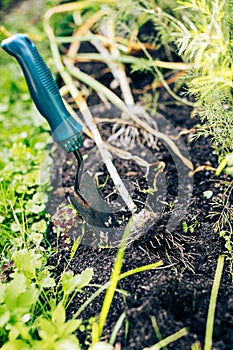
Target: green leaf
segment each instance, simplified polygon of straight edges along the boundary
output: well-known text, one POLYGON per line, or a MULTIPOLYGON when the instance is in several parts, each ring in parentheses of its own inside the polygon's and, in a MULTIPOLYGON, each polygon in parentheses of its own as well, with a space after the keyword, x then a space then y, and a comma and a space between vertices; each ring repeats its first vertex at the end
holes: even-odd
POLYGON ((39 292, 36 287, 32 284, 25 293, 21 294, 18 299, 18 303, 17 303, 19 308, 21 308, 25 310, 30 310, 31 306, 36 303, 37 300, 39 295, 39 292))
POLYGON ((72 293, 75 289, 77 285, 77 282, 74 275, 73 271, 68 271, 63 273, 61 278, 62 286, 64 293, 68 295, 72 293))
POLYGON ((45 209, 45 204, 41 204, 39 205, 32 200, 28 200, 28 201, 25 206, 26 212, 28 213, 32 213, 37 214, 43 212, 45 209))
POLYGON ((30 278, 35 278, 36 274, 36 269, 37 269, 41 268, 42 264, 42 255, 37 253, 33 250, 21 249, 23 250, 16 251, 13 256, 13 260, 16 266, 20 272, 24 273, 26 277, 30 278))
POLYGON ((1 305, 0 308, 0 328, 2 328, 7 324, 10 319, 10 313, 7 308, 6 305, 1 305))
POLYGON ((6 327, 9 331, 10 329, 9 335, 8 337, 11 342, 16 340, 16 339, 20 337, 22 339, 30 339, 31 337, 29 333, 30 332, 30 328, 29 326, 25 324, 27 322, 26 319, 30 319, 30 315, 25 315, 29 317, 23 317, 25 318, 24 323, 21 322, 20 321, 14 324, 10 324, 6 327))
POLYGON ((189 228, 187 223, 185 222, 183 222, 182 225, 182 229, 184 233, 187 233, 189 228))
POLYGON ((24 274, 16 273, 14 273, 10 276, 14 279, 7 285, 5 299, 5 303, 8 309, 12 311, 16 308, 18 299, 18 297, 26 291, 27 287, 26 282, 26 278, 24 274))
POLYGON ((21 230, 21 228, 18 222, 12 222, 10 226, 11 230, 12 231, 16 233, 16 232, 20 232, 21 230))
POLYGON ((13 340, 15 341, 8 342, 1 347, 1 350, 32 350, 31 346, 22 340, 13 340))
POLYGON ((95 344, 91 346, 90 350, 114 350, 114 347, 112 345, 105 342, 99 342, 95 343, 95 344))
POLYGON ((33 201, 37 203, 46 203, 48 201, 48 197, 47 194, 40 192, 38 192, 34 194, 32 198, 33 201))
POLYGON ((233 165, 233 153, 229 153, 231 154, 227 154, 226 157, 228 164, 229 167, 232 167, 233 165))
POLYGON ((75 336, 70 336, 66 338, 59 341, 56 345, 55 350, 81 350, 78 340, 75 336))
POLYGON ((8 337, 11 342, 17 339, 19 335, 19 331, 17 327, 15 327, 13 323, 14 322, 10 323, 6 326, 7 331, 8 329, 9 331, 8 337))
POLYGON ((52 322, 55 324, 61 325, 61 324, 65 323, 66 317, 66 315, 64 307, 62 304, 63 303, 59 303, 56 308, 52 313, 52 322))
POLYGON ((76 276, 80 278, 79 279, 77 287, 79 289, 81 289, 89 284, 92 278, 93 278, 94 272, 93 268, 87 268, 79 275, 76 276))
POLYGON ((48 319, 41 318, 39 321, 39 335, 42 339, 47 340, 52 343, 53 341, 57 339, 56 329, 51 320, 46 320, 48 319))
POLYGON ((8 310, 13 315, 15 320, 17 319, 22 321, 21 317, 23 317, 26 313, 30 313, 31 306, 36 303, 39 294, 39 290, 37 290, 34 284, 27 284, 25 275, 18 273, 11 274, 11 276, 14 279, 7 285, 5 295, 5 303, 8 310))
POLYGON ((38 232, 33 232, 30 234, 30 238, 33 243, 37 246, 39 247, 44 238, 43 234, 38 232))
POLYGON ((80 326, 82 322, 81 320, 80 320, 73 319, 69 320, 65 323, 64 328, 64 334, 71 334, 77 330, 80 326))
POLYGON ((213 195, 213 191, 209 190, 203 192, 203 197, 207 199, 210 199, 213 195))
POLYGON ((29 187, 35 186, 37 182, 37 180, 39 176, 39 170, 34 170, 32 171, 31 171, 25 174, 24 179, 24 183, 29 187))
POLYGON ((51 288, 55 287, 56 283, 54 278, 50 277, 50 274, 49 270, 45 269, 46 270, 39 271, 37 275, 37 282, 41 289, 42 288, 51 288))
POLYGON ((3 302, 5 297, 6 285, 2 283, 0 283, 0 303, 2 303, 3 302))
POLYGON ((34 222, 31 227, 31 231, 37 233, 44 233, 46 230, 46 222, 45 220, 41 220, 37 222, 34 222))
POLYGON ((70 255, 70 259, 74 259, 73 258, 78 248, 81 241, 81 237, 78 237, 74 242, 71 248, 70 255))
POLYGON ((81 290, 81 289, 89 284, 92 278, 94 273, 92 268, 86 268, 81 274, 75 275, 74 276, 73 271, 64 272, 62 275, 62 286, 64 293, 68 295, 72 293, 75 289, 81 290))
POLYGON ((225 244, 226 249, 227 247, 228 252, 232 252, 232 244, 230 240, 227 240, 225 244))

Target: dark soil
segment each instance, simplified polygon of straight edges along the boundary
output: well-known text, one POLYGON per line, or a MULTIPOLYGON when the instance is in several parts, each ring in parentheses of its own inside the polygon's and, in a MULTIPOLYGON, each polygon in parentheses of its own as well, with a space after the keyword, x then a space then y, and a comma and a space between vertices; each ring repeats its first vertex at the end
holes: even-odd
MULTIPOLYGON (((118 287, 128 292, 127 298, 116 292, 103 334, 105 340, 109 339, 114 326, 122 313, 126 313, 126 321, 118 333, 117 340, 123 350, 141 350, 158 342, 151 318, 155 316, 162 339, 185 327, 189 329, 188 335, 167 346, 168 349, 181 350, 190 350, 193 343, 197 344, 198 349, 203 349, 208 307, 218 256, 226 251, 223 240, 213 230, 214 220, 207 216, 213 209, 213 199, 221 196, 232 179, 224 175, 216 178, 213 171, 203 169, 193 176, 193 188, 186 212, 181 221, 171 233, 167 230, 169 218, 175 220, 178 203, 173 207, 164 206, 158 219, 146 234, 131 243, 126 250, 122 272, 161 260, 164 264, 161 268, 140 273, 124 279, 120 282, 118 287), (207 200, 202 193, 210 189, 214 195, 207 200), (184 223, 193 228, 194 232, 184 232, 184 223)), ((57 239, 52 221, 48 237, 56 252, 50 262, 55 268, 58 278, 67 267, 76 273, 80 273, 88 267, 94 268, 94 277, 92 283, 101 285, 109 280, 116 253, 118 248, 98 248, 96 237, 88 238, 89 245, 85 244, 85 237, 81 242, 75 255, 70 262, 70 250, 80 230, 81 219, 74 216, 63 222, 66 232, 59 239, 58 248, 56 245, 57 239)), ((226 258, 217 301, 212 350, 231 350, 233 346, 233 301, 232 278, 228 259, 226 258)), ((75 172, 75 162, 71 163, 70 159, 61 151, 57 150, 54 157, 54 167, 52 177, 54 187, 48 208, 52 216, 57 212, 61 213, 59 205, 67 202, 65 198, 72 190, 75 172)), ((190 108, 174 105, 166 92, 161 90, 158 109, 177 132, 195 127, 198 120, 190 118, 190 108)), ((163 200, 171 204, 176 200, 178 179, 176 165, 165 145, 158 141, 156 150, 151 149, 156 160, 164 161, 167 165, 161 176, 166 178, 167 190, 164 197, 155 196, 155 201, 163 200)), ((218 162, 208 140, 201 138, 192 142, 190 133, 182 137, 195 169, 201 165, 210 165, 215 168, 218 162)), ((138 188, 135 183, 142 189, 146 189, 148 185, 143 172, 133 161, 119 161, 115 162, 121 175, 130 178, 131 187, 135 199, 145 202, 147 198, 138 188)), ((138 101, 148 91, 148 87, 153 81, 151 74, 131 74, 131 85, 138 101)), ((105 70, 106 66, 82 64, 81 68, 94 76, 108 86, 112 80, 111 74, 105 70)), ((72 316, 82 304, 97 288, 89 287, 86 293, 78 293, 68 309, 68 318, 72 316)), ((88 321, 91 316, 96 316, 100 312, 104 296, 104 293, 90 304, 81 315, 82 319, 88 321)), ((91 337, 79 331, 78 335, 83 345, 83 349, 87 349, 91 337)), ((100 125, 102 135, 106 138, 111 134, 111 124, 100 125)), ((100 102, 95 96, 88 99, 88 105, 93 106, 100 102)), ((112 184, 110 179, 103 192, 106 196, 110 192, 112 184)), ((104 166, 98 170, 104 172, 100 181, 104 181, 106 174, 104 166)), ((83 151, 88 153, 91 148, 84 143, 83 151)), ((12 1, 10 5, 17 4, 21 1, 12 1)), ((86 235, 91 234, 86 226, 86 235)), ((0 1, 0 7, 7 2, 0 1)), ((171 132, 167 130, 160 129, 161 132, 171 132)), ((128 219, 129 213, 126 213, 124 218, 128 219)), ((115 200, 114 195, 110 200, 115 200)))
MULTIPOLYGON (((224 240, 213 230, 214 220, 207 215, 212 212, 214 199, 222 197, 227 185, 233 180, 225 175, 218 177, 207 167, 195 173, 186 184, 185 179, 181 180, 177 165, 166 145, 159 140, 155 149, 145 145, 154 155, 156 161, 164 161, 167 167, 158 178, 158 185, 161 178, 166 180, 166 193, 153 197, 154 202, 162 201, 172 205, 165 205, 159 214, 158 220, 147 230, 146 234, 133 241, 126 249, 122 272, 161 260, 164 264, 161 268, 140 273, 124 279, 120 282, 118 287, 128 292, 128 297, 123 296, 119 293, 115 294, 103 335, 105 340, 109 339, 114 326, 122 313, 126 313, 126 321, 118 333, 117 340, 123 350, 140 350, 159 342, 152 324, 152 317, 156 318, 161 337, 165 338, 184 327, 188 328, 188 335, 167 346, 167 349, 189 350, 195 342, 198 349, 204 348, 204 342, 207 314, 218 256, 226 251, 224 240), (183 183, 182 193, 190 192, 192 186, 190 199, 185 202, 185 207, 176 202, 180 180, 183 183), (180 222, 176 221, 183 209, 187 209, 180 222), (205 196, 205 191, 213 191, 212 196, 208 200, 205 196), (170 230, 168 224, 173 221, 175 229, 170 230)), ((53 224, 67 228, 66 232, 60 237, 58 250, 50 263, 56 266, 57 277, 68 267, 76 273, 80 273, 86 268, 91 267, 95 270, 92 283, 101 285, 109 280, 116 253, 118 248, 101 248, 98 244, 99 237, 95 236, 90 228, 86 226, 85 234, 72 260, 70 262, 70 250, 74 241, 80 233, 81 221, 79 217, 69 217, 68 222, 59 223, 59 216, 63 216, 59 204, 65 202, 65 198, 72 190, 75 173, 75 162, 57 149, 55 156, 53 179, 56 188, 52 194, 49 210, 53 217, 53 224)), ((161 90, 158 110, 168 122, 164 129, 158 118, 159 130, 174 135, 187 128, 191 131, 180 138, 186 146, 195 169, 202 165, 217 167, 217 159, 208 140, 201 138, 193 140, 193 129, 199 121, 190 117, 190 108, 173 103, 166 92, 161 90)), ((226 258, 217 301, 212 350, 231 350, 233 342, 233 301, 232 278, 228 259, 226 258)), ((127 178, 131 184, 130 189, 133 193, 134 199, 142 202, 139 211, 144 207, 147 196, 137 188, 147 189, 148 185, 144 172, 133 160, 127 161, 117 159, 115 164, 121 176, 127 178)), ((111 82, 110 73, 102 75, 104 67, 96 64, 92 66, 87 64, 80 67, 90 74, 94 74, 107 85, 111 82)), ((90 286, 85 294, 79 293, 68 308, 68 317, 72 316, 81 304, 97 289, 90 286)), ((100 312, 105 293, 96 299, 83 312, 81 316, 84 321, 100 312)), ((151 83, 150 75, 135 75, 131 76, 134 91, 143 93, 145 86, 151 83)), ((102 135, 105 140, 111 135, 113 125, 106 123, 99 126, 102 135)), ((83 345, 83 349, 87 349, 90 341, 90 336, 79 331, 78 335, 83 345)), ((110 179, 102 191, 105 197, 112 191, 113 185, 110 179)), ((104 166, 99 166, 97 170, 101 172, 100 182, 104 183, 107 173, 104 166)), ((88 144, 85 136, 82 152, 89 154, 93 146, 88 144)), ((56 239, 52 225, 48 237, 54 248, 56 239)), ((88 105, 95 105, 99 103, 98 97, 90 97, 88 105)), ((130 214, 126 210, 124 215, 126 222, 130 214)), ((141 97, 135 93, 137 100, 141 97)), ((112 196, 110 201, 117 199, 112 196)), ((178 147, 183 147, 181 142, 178 147)), ((187 170, 184 176, 188 176, 187 170)))

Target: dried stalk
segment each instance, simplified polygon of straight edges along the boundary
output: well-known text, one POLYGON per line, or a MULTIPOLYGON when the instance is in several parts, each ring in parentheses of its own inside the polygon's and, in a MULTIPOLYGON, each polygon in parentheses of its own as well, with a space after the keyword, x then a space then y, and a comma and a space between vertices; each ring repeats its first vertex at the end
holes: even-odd
MULTIPOLYGON (((180 62, 171 62, 158 60, 154 60, 150 62, 150 66, 152 67, 156 67, 169 69, 180 70, 184 70, 193 69, 194 65, 192 64, 180 62)), ((148 67, 148 60, 144 58, 140 58, 129 55, 120 55, 117 59, 112 55, 108 56, 110 57, 104 59, 104 61, 117 61, 121 63, 130 64, 134 64, 136 65, 144 63, 146 67, 147 65, 148 67)), ((91 60, 96 61, 103 61, 103 57, 100 54, 96 53, 82 53, 78 54, 75 54, 72 58, 77 60, 81 62, 86 62, 91 60)))
POLYGON ((103 160, 114 183, 114 184, 120 195, 132 213, 136 212, 137 208, 132 199, 130 195, 122 181, 112 161, 112 156, 110 152, 108 150, 105 143, 104 143, 95 123, 94 124, 94 119, 90 111, 87 107, 83 108, 79 106, 82 114, 87 125, 91 131, 93 135, 96 144, 100 152, 102 160, 103 160))
MULTIPOLYGON (((90 33, 85 35, 80 36, 76 34, 75 36, 68 36, 70 37, 62 36, 63 37, 56 36, 56 42, 59 43, 72 43, 77 42, 97 40, 102 42, 106 44, 113 45, 123 52, 128 53, 132 51, 141 51, 141 49, 142 45, 136 42, 130 42, 129 44, 129 40, 119 37, 114 37, 113 40, 109 39, 109 38, 99 34, 90 33)), ((143 43, 143 47, 149 50, 155 50, 158 48, 157 47, 150 43, 143 43)))
MULTIPOLYGON (((75 10, 81 10, 85 6, 89 7, 90 3, 84 2, 78 2, 79 8, 77 7, 77 3, 70 4, 68 8, 65 4, 60 6, 47 12, 45 16, 45 29, 49 38, 52 52, 59 71, 71 94, 84 116, 85 120, 105 162, 111 176, 116 182, 119 191, 123 192, 124 196, 120 193, 130 210, 134 212, 136 207, 124 186, 112 163, 111 156, 108 150, 111 146, 103 142, 100 135, 93 118, 80 92, 75 86, 71 76, 73 76, 92 88, 99 94, 101 93, 105 98, 128 116, 132 120, 136 127, 140 127, 148 133, 164 141, 168 146, 183 162, 189 169, 193 169, 192 163, 182 155, 176 145, 167 135, 160 132, 152 127, 136 115, 138 113, 124 71, 123 63, 138 63, 137 58, 132 56, 123 56, 119 54, 119 49, 124 52, 128 52, 127 48, 123 46, 124 50, 119 48, 119 44, 115 43, 116 39, 113 35, 105 38, 99 35, 86 34, 86 36, 92 36, 96 46, 101 47, 100 51, 102 55, 105 49, 105 56, 104 60, 109 62, 110 67, 114 67, 113 71, 120 84, 125 83, 128 85, 121 86, 126 104, 111 91, 92 77, 80 71, 75 65, 74 47, 79 48, 79 43, 74 45, 72 49, 72 56, 68 56, 63 60, 66 67, 64 67, 59 54, 57 43, 63 40, 58 38, 57 42, 52 28, 49 22, 52 15, 59 12, 70 11, 73 5, 75 10), (102 43, 104 39, 104 43, 108 43, 111 48, 111 54, 107 51, 102 43), (133 111, 128 105, 133 105, 133 111), (116 180, 119 180, 119 184, 116 180)), ((145 230, 145 223, 153 222, 158 218, 158 214, 145 208, 138 214, 133 215, 132 229, 131 236, 133 240, 141 236, 145 230)), ((179 63, 155 61, 149 63, 156 67, 163 67, 175 69, 184 69, 191 68, 179 63)), ((76 37, 69 40, 75 44, 81 34, 76 32, 76 37)), ((141 163, 141 158, 136 160, 141 163)), ((84 26, 82 34, 85 34, 84 26)), ((148 60, 145 60, 145 64, 148 64, 148 60)), ((144 164, 148 169, 148 163, 144 164)), ((128 157, 128 153, 123 155, 128 157)), ((88 61, 91 55, 89 53, 88 61)), ((146 48, 144 45, 141 49, 146 48)), ((103 61, 103 56, 100 60, 103 61)))
MULTIPOLYGON (((66 12, 79 11, 84 9, 85 8, 89 8, 93 5, 98 4, 103 4, 103 1, 101 0, 84 0, 82 1, 74 2, 62 4, 49 9, 45 14, 44 17, 45 23, 47 23, 49 24, 50 19, 54 14, 66 12)), ((107 4, 114 4, 114 0, 104 0, 104 3, 107 4)))
POLYGON ((143 129, 162 140, 166 143, 169 147, 183 162, 189 169, 193 170, 193 164, 185 157, 181 153, 178 148, 172 140, 167 135, 152 128, 149 124, 142 120, 133 113, 129 107, 124 104, 120 98, 102 84, 87 74, 82 72, 69 61, 66 61, 66 66, 69 72, 78 79, 92 87, 95 91, 101 91, 105 95, 107 99, 128 115, 133 121, 143 129))
POLYGON ((104 163, 105 163, 109 173, 120 195, 124 201, 131 212, 135 212, 137 208, 132 199, 128 191, 122 181, 112 161, 112 157, 110 153, 107 149, 95 124, 93 118, 84 98, 82 96, 80 91, 76 87, 70 75, 64 68, 59 52, 56 42, 56 39, 52 28, 49 22, 51 16, 58 11, 58 8, 63 10, 71 7, 71 4, 67 4, 67 8, 65 5, 61 5, 56 8, 52 9, 47 12, 45 16, 44 21, 45 30, 47 34, 50 41, 51 50, 53 55, 54 60, 58 70, 62 77, 69 90, 71 95, 79 108, 86 122, 88 127, 92 133, 94 139, 99 150, 104 163))
MULTIPOLYGON (((107 10, 102 10, 97 12, 92 16, 83 24, 73 33, 72 38, 75 38, 76 40, 72 42, 72 43, 69 48, 67 54, 68 57, 71 57, 75 55, 79 51, 81 39, 80 41, 78 38, 83 38, 84 35, 91 35, 91 31, 90 33, 89 30, 93 25, 94 23, 100 19, 100 18, 109 13, 109 11, 107 10)), ((90 41, 93 39, 87 39, 90 41)))
MULTIPOLYGON (((133 106, 134 104, 134 99, 127 78, 125 71, 125 68, 123 64, 119 62, 113 63, 115 62, 109 62, 109 66, 111 69, 113 76, 117 79, 120 86, 124 101, 126 105, 133 106)), ((107 23, 106 28, 104 25, 102 30, 104 31, 103 34, 113 40, 115 33, 114 22, 112 18, 108 18, 106 21, 107 23)), ((120 55, 119 49, 114 45, 110 45, 110 52, 106 51, 108 52, 102 57, 109 57, 111 54, 117 60, 120 55)))
MULTIPOLYGON (((82 81, 90 86, 98 92, 100 91, 109 101, 116 105, 124 112, 137 124, 142 128, 148 132, 164 141, 171 149, 184 163, 188 168, 192 170, 193 166, 191 162, 181 154, 178 148, 172 140, 166 135, 154 129, 150 125, 139 118, 133 113, 131 111, 115 94, 100 83, 91 77, 84 73, 74 66, 73 62, 66 60, 66 66, 71 75, 75 76, 77 79, 82 81)), ((56 43, 56 39, 52 29, 49 22, 51 17, 56 13, 69 11, 80 10, 85 7, 90 7, 90 2, 82 1, 78 3, 72 3, 60 5, 46 12, 44 20, 45 29, 50 39, 51 51, 55 53, 54 57, 59 59, 58 64, 59 69, 59 65, 63 74, 64 76, 64 67, 59 64, 60 58, 57 57, 57 54, 59 54, 56 43)), ((176 69, 187 69, 187 67, 181 67, 182 63, 167 62, 163 62, 159 65, 157 64, 161 61, 154 61, 153 65, 163 67, 176 69)), ((126 59, 130 58, 133 61, 138 59, 129 55, 126 59)), ((97 1, 94 1, 94 3, 101 3, 101 0, 97 1)), ((112 3, 112 0, 108 0, 107 3, 112 3)))

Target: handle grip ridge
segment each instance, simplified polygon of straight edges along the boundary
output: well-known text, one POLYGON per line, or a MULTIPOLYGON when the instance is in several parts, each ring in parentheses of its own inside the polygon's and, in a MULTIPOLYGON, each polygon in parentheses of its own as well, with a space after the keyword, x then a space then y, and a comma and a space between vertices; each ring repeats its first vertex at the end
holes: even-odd
POLYGON ((55 82, 49 69, 45 63, 37 50, 35 46, 33 46, 31 51, 34 58, 35 66, 38 72, 41 82, 45 88, 49 90, 51 93, 55 95, 55 94, 59 93, 59 91, 56 83, 55 82))
POLYGON ((2 41, 1 45, 4 50, 11 55, 16 58, 22 69, 32 98, 37 108, 41 114, 49 123, 54 141, 67 152, 73 152, 82 146, 82 127, 67 110, 62 100, 56 83, 53 78, 52 74, 39 53, 36 47, 29 37, 23 34, 16 34, 2 41))

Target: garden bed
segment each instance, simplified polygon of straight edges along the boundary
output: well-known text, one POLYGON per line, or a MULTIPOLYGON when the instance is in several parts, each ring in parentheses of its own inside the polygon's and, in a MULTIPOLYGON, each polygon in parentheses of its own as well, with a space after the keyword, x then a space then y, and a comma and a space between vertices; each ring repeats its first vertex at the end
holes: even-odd
MULTIPOLYGON (((131 64, 124 62, 124 68, 136 103, 144 105, 151 117, 147 122, 162 133, 164 138, 152 136, 137 125, 136 139, 132 133, 123 132, 132 142, 125 144, 126 139, 114 137, 110 143, 109 138, 118 133, 123 125, 135 125, 131 119, 115 125, 113 118, 122 119, 121 111, 112 105, 106 104, 94 90, 93 85, 75 80, 92 112, 103 140, 127 153, 128 158, 115 153, 113 162, 137 206, 137 214, 150 207, 156 214, 151 221, 142 215, 138 228, 129 239, 124 255, 122 269, 116 277, 118 283, 109 311, 102 310, 115 267, 114 263, 119 253, 120 238, 131 216, 130 211, 120 199, 90 136, 84 133, 81 151, 87 157, 84 162, 86 169, 91 170, 97 176, 102 194, 117 213, 118 226, 106 231, 104 241, 92 227, 84 223, 76 210, 69 204, 68 197, 72 193, 76 169, 75 158, 52 146, 53 161, 51 179, 53 189, 49 195, 46 212, 50 214, 50 221, 43 242, 46 215, 43 211, 46 195, 42 195, 38 204, 38 192, 48 192, 49 180, 43 188, 36 178, 26 186, 25 194, 20 192, 21 180, 28 175, 21 171, 25 149, 33 154, 34 142, 37 146, 35 160, 31 161, 28 173, 38 172, 41 143, 47 143, 48 135, 43 124, 32 137, 28 130, 31 120, 29 103, 25 111, 21 108, 16 114, 21 122, 20 112, 27 117, 27 137, 16 131, 16 136, 12 133, 12 150, 8 162, 20 164, 18 171, 5 180, 7 185, 15 182, 14 197, 6 191, 9 198, 1 216, 3 224, 6 255, 2 260, 1 287, 11 295, 11 288, 20 276, 24 279, 23 288, 16 288, 13 300, 22 301, 16 311, 6 296, 1 305, 7 315, 3 323, 1 345, 15 347, 54 349, 63 346, 76 349, 119 350, 171 349, 178 350, 231 350, 233 341, 232 241, 232 177, 221 172, 217 177, 215 171, 221 161, 207 137, 195 138, 200 122, 199 116, 192 116, 191 100, 183 96, 183 86, 177 79, 177 65, 173 70, 161 68, 162 80, 158 70, 152 75, 153 60, 162 59, 166 65, 169 55, 179 65, 182 58, 174 53, 173 42, 170 54, 162 44, 158 51, 151 34, 155 29, 163 31, 152 17, 141 29, 140 35, 127 46, 123 40, 116 40, 116 47, 123 45, 123 59, 144 57, 144 51, 136 45, 142 36, 153 40, 147 52, 153 59, 138 61, 143 66, 133 73, 131 64), (210 305, 214 310, 214 303, 211 297, 216 277, 220 279, 220 288, 214 286, 217 297, 212 338, 208 312, 210 305), (167 136, 186 158, 186 162, 165 141, 167 136), (225 256, 223 272, 216 273, 216 268, 225 256), (150 164, 148 177, 146 167, 142 163, 144 159, 150 164), (73 318, 83 319, 82 325, 73 318), (32 297, 26 304, 27 293, 32 297), (102 319, 103 332, 100 323, 99 314, 102 319), (95 274, 91 280, 92 268, 95 274), (71 335, 75 331, 77 339, 71 335), (130 47, 135 43, 135 50, 130 47)), ((121 99, 122 94, 107 64, 89 60, 83 56, 76 66, 111 90, 121 99)), ((61 15, 54 23, 60 43, 62 35, 73 35, 74 21, 80 22, 74 5, 74 16, 61 15)), ((78 113, 77 102, 70 92, 61 70, 57 77, 68 103, 78 113)), ((92 6, 85 3, 81 11, 77 0, 77 7, 85 18, 95 18, 92 6)), ((97 53, 88 40, 81 43, 79 53, 97 53)), ((154 15, 154 9, 137 8, 133 15, 141 20, 145 13, 154 15)), ((50 162, 47 149, 41 162, 41 174, 47 170, 50 162)), ((37 38, 40 7, 30 19, 37 27, 35 38, 37 38)), ((67 36, 68 41, 60 45, 60 53, 66 57, 69 40, 67 36)), ((59 53, 52 52, 55 64, 59 73, 59 53)), ((20 18, 20 31, 27 31, 23 14, 20 18)), ((119 11, 118 5, 110 3, 110 13, 119 11)), ((232 105, 228 100, 224 101, 226 116, 232 105)), ((21 90, 17 87, 17 97, 5 99, 13 105, 21 90)), ((225 153, 230 141, 224 143, 222 137, 218 143, 225 146, 225 153)), ((13 24, 15 18, 11 12, 7 18, 13 24)), ((216 129, 212 135, 207 133, 216 142, 216 129)), ((23 2, 27 14, 29 2, 23 2)), ((51 43, 51 32, 47 27, 47 34, 51 43)), ((119 21, 124 20, 125 6, 119 21)), ((168 5, 168 13, 172 13, 173 6, 168 5)), ((66 68, 71 77, 72 73, 68 64, 66 68)), ((88 26, 82 23, 88 34, 88 26)), ((27 91, 24 85, 21 93, 27 91)), ((95 4, 98 16, 99 7, 95 4)), ((2 35, 10 34, 3 30, 2 35)), ((226 83, 230 75, 226 74, 226 83)), ((63 7, 66 14, 66 3, 63 7)))
MULTIPOLYGON (((158 269, 140 273, 122 280, 119 287, 129 293, 126 298, 117 293, 114 298, 103 334, 106 341, 110 335, 113 327, 122 313, 126 313, 126 322, 121 328, 118 334, 117 339, 123 349, 139 350, 152 345, 159 340, 151 321, 155 318, 162 338, 170 335, 184 327, 188 327, 188 335, 168 346, 169 349, 190 349, 192 344, 196 342, 197 349, 203 347, 204 341, 208 307, 218 256, 225 252, 224 241, 214 232, 213 227, 214 220, 207 216, 214 210, 214 198, 222 196, 226 188, 226 184, 232 184, 231 177, 224 175, 217 177, 208 167, 217 168, 217 159, 208 139, 200 138, 194 141, 193 136, 198 119, 190 118, 191 109, 183 106, 171 105, 164 107, 164 100, 169 99, 165 91, 161 94, 163 101, 159 101, 160 111, 177 132, 189 129, 187 135, 181 136, 186 146, 195 169, 201 166, 207 166, 192 176, 193 182, 193 187, 187 210, 181 221, 171 233, 167 232, 166 227, 169 218, 173 216, 175 221, 173 213, 176 209, 176 204, 172 205, 177 195, 177 174, 176 167, 169 151, 162 143, 158 141, 158 149, 154 151, 155 159, 165 162, 166 167, 163 173, 167 183, 167 193, 163 200, 167 202, 154 225, 140 238, 133 241, 126 251, 123 266, 123 272, 161 260, 164 265, 158 269)), ((89 242, 87 236, 93 233, 87 227, 84 237, 69 265, 75 273, 81 273, 85 268, 92 267, 94 271, 94 277, 91 283, 102 285, 109 280, 117 250, 112 248, 101 248, 92 242, 92 247, 84 242, 89 242)), ((232 277, 229 271, 229 264, 226 260, 218 296, 213 339, 213 349, 219 350, 226 349, 231 349, 233 340, 233 318, 232 314, 233 302, 232 277)), ((81 224, 78 218, 72 223, 73 227, 60 238, 58 251, 50 263, 55 266, 57 276, 64 271, 70 258, 70 251, 77 236, 81 224)), ((51 194, 52 207, 50 206, 52 217, 61 202, 65 203, 64 199, 67 192, 72 191, 75 169, 64 154, 55 156, 55 165, 63 163, 59 173, 62 178, 63 189, 59 192, 60 196, 56 198, 56 192, 51 194)), ((135 183, 138 178, 137 174, 140 169, 131 161, 118 161, 117 166, 120 175, 132 174, 131 182, 135 183)), ((83 319, 87 319, 99 313, 103 302, 104 293, 80 314, 83 319)), ((68 309, 68 317, 72 317, 82 303, 94 292, 95 288, 89 288, 89 293, 77 295, 68 309)), ((102 136, 107 139, 111 133, 111 125, 105 124, 100 127, 102 136)), ((134 76, 132 87, 138 89, 137 82, 147 81, 149 77, 142 76, 134 76)), ((56 243, 53 231, 51 231, 50 243, 55 247, 56 243)), ((106 178, 107 174, 106 168, 102 167, 102 182, 106 178)), ((80 332, 79 337, 85 343, 86 334, 80 332)), ((111 189, 111 185, 105 185, 105 196, 111 189)), ((82 151, 88 154, 90 148, 83 147, 82 151)), ((141 192, 141 202, 145 201, 145 197, 141 192)), ((154 201, 158 200, 155 192, 154 201)))

